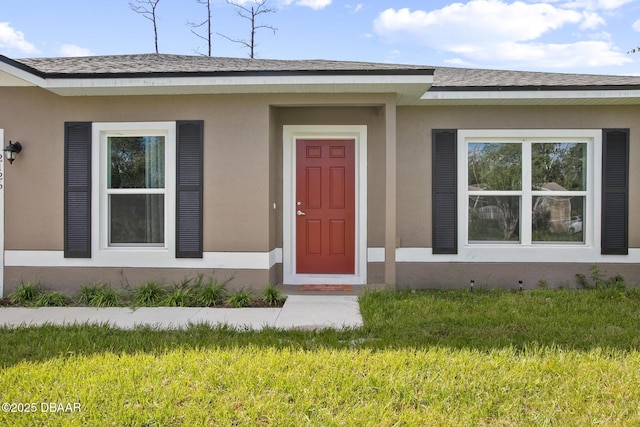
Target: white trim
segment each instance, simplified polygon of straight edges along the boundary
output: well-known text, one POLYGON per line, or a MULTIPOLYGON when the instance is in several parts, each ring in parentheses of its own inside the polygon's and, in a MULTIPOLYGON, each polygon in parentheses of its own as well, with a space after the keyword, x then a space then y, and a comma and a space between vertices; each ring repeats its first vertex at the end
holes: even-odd
POLYGON ((433 81, 433 75, 341 75, 306 75, 296 76, 289 75, 279 76, 275 75, 267 76, 206 76, 184 77, 146 77, 114 78, 52 78, 40 81, 40 86, 47 89, 83 88, 96 89, 94 88, 139 87, 151 86, 156 87, 201 86, 225 87, 248 86, 261 87, 265 90, 271 90, 267 86, 285 86, 289 87, 297 85, 327 86, 338 85, 397 85, 408 84, 431 85, 433 81))
POLYGON ((522 90, 512 91, 490 91, 478 90, 476 91, 428 91, 419 99, 424 100, 510 100, 533 99, 545 100, 556 99, 600 99, 604 100, 609 99, 635 99, 640 98, 640 90, 554 90, 540 91, 534 90, 526 91, 522 90))
POLYGON ((43 87, 47 84, 46 80, 31 73, 1 61, 0 62, 0 74, 5 74, 9 77, 2 77, 6 82, 16 86, 38 86, 43 87))
MULTIPOLYGON (((0 157, 0 298, 4 297, 4 274, 5 258, 4 254, 5 244, 5 232, 4 189, 5 183, 4 156, 4 152, 0 152, 0 157)), ((4 148, 4 130, 0 128, 0 149, 4 148)))
MULTIPOLYGON (((9 250, 5 251, 5 267, 85 267, 108 268, 141 268, 226 269, 267 270, 282 262, 282 248, 276 248, 268 252, 205 252, 202 259, 174 259, 168 264, 163 261, 159 262, 154 256, 131 250, 126 261, 114 258, 104 258, 99 264, 91 259, 75 258, 64 258, 64 251, 43 251, 9 250)), ((513 251, 513 247, 509 248, 489 248, 476 254, 447 255, 439 254, 434 255, 431 248, 396 248, 396 262, 401 263, 492 263, 500 262, 509 263, 537 263, 626 264, 640 263, 640 249, 629 249, 629 255, 601 255, 596 249, 583 247, 572 247, 568 251, 564 248, 549 248, 535 247, 530 249, 539 253, 532 255, 526 251, 513 251)), ((367 248, 369 263, 383 263, 385 249, 380 247, 367 248)))
POLYGON ((344 284, 361 285, 366 284, 367 272, 367 142, 367 125, 339 125, 333 126, 299 125, 283 126, 283 280, 284 284, 344 284), (295 223, 295 198, 296 192, 295 183, 296 157, 295 148, 297 139, 354 139, 356 145, 355 174, 356 172, 355 196, 356 211, 355 274, 298 274, 295 270, 296 238, 295 223))
POLYGON ((167 258, 158 257, 158 254, 143 250, 130 250, 109 251, 103 254, 100 259, 64 258, 64 251, 37 251, 13 250, 5 252, 6 266, 17 267, 68 267, 155 268, 214 269, 228 269, 267 270, 276 265, 281 257, 281 250, 277 248, 269 252, 204 252, 201 259, 171 257, 167 258))
POLYGON ((258 93, 396 93, 416 100, 432 86, 433 75, 412 75, 394 74, 372 75, 303 75, 293 76, 289 75, 249 76, 181 76, 155 77, 151 76, 137 77, 91 78, 42 78, 13 66, 0 62, 0 81, 9 86, 35 85, 62 96, 106 96, 110 95, 193 94, 258 93))
POLYGON ((133 262, 137 266, 143 267, 156 266, 165 266, 175 258, 175 195, 176 167, 175 163, 176 153, 176 122, 128 122, 92 123, 92 257, 90 261, 97 266, 114 263, 124 264, 133 262), (108 210, 106 182, 107 176, 107 137, 117 135, 133 136, 138 135, 149 135, 150 133, 165 136, 165 220, 164 229, 165 243, 160 247, 116 247, 108 245, 108 210), (133 256, 137 260, 130 260, 133 256))
MULTIPOLYGON (((600 255, 601 215, 601 168, 600 163, 602 156, 602 131, 598 129, 515 129, 485 130, 458 130, 458 255, 437 255, 434 261, 449 262, 615 262, 609 255, 603 260, 600 255), (468 190, 467 145, 469 141, 476 142, 481 141, 502 142, 535 141, 537 140, 583 142, 587 143, 587 187, 585 209, 584 243, 531 243, 531 233, 523 230, 520 243, 471 243, 467 242, 468 228, 468 190)), ((531 213, 521 214, 521 221, 531 224, 531 213)), ((523 204, 522 209, 530 209, 530 205, 523 204)), ((424 252, 419 258, 426 256, 424 252)), ((523 169, 523 173, 530 172, 523 169)))
POLYGON ((367 249, 367 254, 368 262, 381 262, 381 263, 385 262, 385 248, 383 247, 371 247, 367 249))

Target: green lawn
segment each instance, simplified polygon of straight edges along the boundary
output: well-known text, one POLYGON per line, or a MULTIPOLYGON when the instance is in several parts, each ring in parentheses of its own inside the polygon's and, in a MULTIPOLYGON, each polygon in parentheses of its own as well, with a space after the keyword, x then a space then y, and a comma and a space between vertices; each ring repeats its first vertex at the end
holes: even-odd
POLYGON ((365 327, 341 331, 275 331, 250 332, 196 325, 184 331, 159 331, 148 328, 125 332, 102 326, 55 327, 0 329, 0 400, 16 410, 35 409, 32 413, 0 412, 0 425, 121 425, 142 426, 217 425, 409 425, 464 426, 475 425, 640 425, 640 291, 620 290, 579 291, 471 292, 467 291, 371 292, 360 298, 365 327))

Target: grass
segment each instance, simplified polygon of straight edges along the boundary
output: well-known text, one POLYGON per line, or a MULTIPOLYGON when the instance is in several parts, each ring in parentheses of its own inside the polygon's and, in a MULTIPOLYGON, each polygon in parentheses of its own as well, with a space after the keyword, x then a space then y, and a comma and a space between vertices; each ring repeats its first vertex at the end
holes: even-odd
POLYGON ((32 414, 0 413, 0 425, 128 425, 132 426, 231 425, 446 425, 592 425, 623 426, 640 424, 640 341, 640 291, 614 288, 584 291, 529 291, 516 293, 496 291, 367 292, 360 300, 365 326, 358 329, 311 331, 239 331, 224 327, 194 325, 182 331, 162 331, 150 328, 122 331, 103 326, 83 326, 0 329, 0 385, 3 401, 78 403, 82 411, 67 413, 36 412, 32 414))
POLYGON ((394 347, 411 346, 438 346, 485 349, 512 347, 523 349, 532 346, 555 347, 584 350, 596 347, 611 347, 627 350, 640 348, 640 335, 637 331, 640 324, 640 290, 628 290, 612 288, 594 291, 540 290, 514 293, 502 291, 438 291, 413 293, 408 291, 391 293, 385 292, 370 292, 361 299, 361 310, 367 327, 383 342, 394 347))

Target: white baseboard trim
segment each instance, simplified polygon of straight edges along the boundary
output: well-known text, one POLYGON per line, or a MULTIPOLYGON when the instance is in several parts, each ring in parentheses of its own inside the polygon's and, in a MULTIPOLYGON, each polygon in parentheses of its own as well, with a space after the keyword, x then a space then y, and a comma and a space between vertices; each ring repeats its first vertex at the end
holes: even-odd
MULTIPOLYGON (((8 250, 4 252, 4 266, 9 267, 50 267, 151 268, 220 269, 267 270, 283 262, 283 248, 275 248, 268 252, 205 252, 202 259, 187 258, 183 259, 173 258, 157 251, 145 251, 127 250, 108 253, 92 259, 78 258, 64 258, 64 251, 44 251, 8 250)), ((396 248, 396 263, 403 263, 549 263, 581 263, 585 264, 608 263, 640 263, 640 249, 629 249, 629 255, 601 255, 597 249, 585 247, 557 248, 541 247, 518 248, 500 247, 462 250, 460 254, 448 255, 433 254, 431 248, 396 248)), ((385 259, 385 249, 380 247, 367 248, 367 263, 383 263, 385 259)))
POLYGON ((205 252, 202 258, 170 258, 167 254, 150 251, 143 251, 127 250, 107 253, 103 253, 95 259, 83 258, 64 258, 64 251, 42 251, 12 250, 5 251, 5 266, 10 267, 100 267, 131 268, 147 268, 224 269, 268 270, 276 264, 282 262, 282 250, 277 248, 269 252, 205 252))

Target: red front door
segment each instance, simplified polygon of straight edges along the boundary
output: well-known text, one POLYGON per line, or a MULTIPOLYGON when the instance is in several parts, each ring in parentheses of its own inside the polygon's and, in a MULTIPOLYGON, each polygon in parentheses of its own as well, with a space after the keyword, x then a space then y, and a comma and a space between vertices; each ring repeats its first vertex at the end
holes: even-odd
POLYGON ((296 272, 315 274, 354 274, 355 270, 355 140, 296 140, 296 272))

